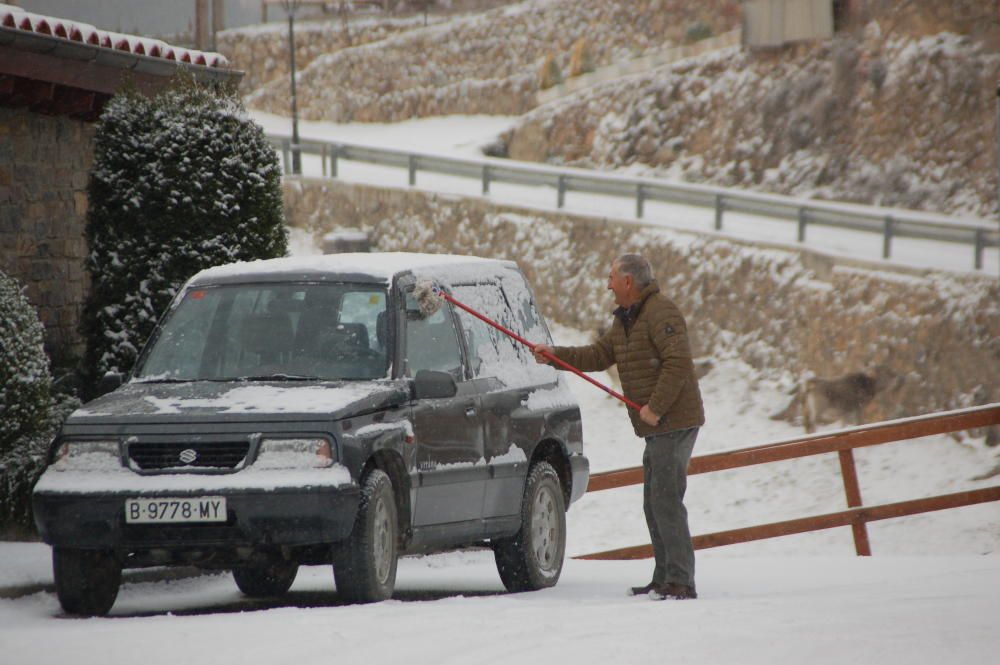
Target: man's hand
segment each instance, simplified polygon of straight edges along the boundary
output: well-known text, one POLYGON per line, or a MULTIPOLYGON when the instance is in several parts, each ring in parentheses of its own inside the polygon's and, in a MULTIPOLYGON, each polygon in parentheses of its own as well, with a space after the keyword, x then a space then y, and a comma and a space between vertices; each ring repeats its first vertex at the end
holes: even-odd
POLYGON ((550 361, 541 354, 545 353, 552 354, 552 347, 542 344, 536 344, 532 350, 536 362, 540 364, 550 364, 550 361))
POLYGON ((639 413, 640 419, 645 423, 651 426, 656 426, 659 424, 661 417, 653 412, 648 405, 643 405, 639 413))

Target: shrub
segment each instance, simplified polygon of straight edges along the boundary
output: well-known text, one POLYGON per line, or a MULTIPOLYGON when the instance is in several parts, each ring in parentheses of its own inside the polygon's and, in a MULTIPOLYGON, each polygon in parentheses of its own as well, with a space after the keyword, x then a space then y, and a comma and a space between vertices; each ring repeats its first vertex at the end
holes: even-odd
POLYGON ((108 102, 99 122, 95 139, 95 159, 87 190, 90 202, 85 229, 90 251, 86 264, 92 278, 92 289, 84 309, 82 326, 85 339, 84 377, 91 388, 106 371, 128 373, 158 318, 185 280, 204 268, 236 261, 278 257, 287 253, 287 235, 283 221, 280 173, 276 155, 235 96, 198 87, 192 82, 182 82, 151 99, 128 90, 108 102))
POLYGON ((44 456, 53 428, 52 418, 51 377, 48 359, 43 348, 43 330, 36 311, 24 295, 17 281, 0 271, 0 531, 23 535, 31 526, 30 492, 44 465, 44 456))

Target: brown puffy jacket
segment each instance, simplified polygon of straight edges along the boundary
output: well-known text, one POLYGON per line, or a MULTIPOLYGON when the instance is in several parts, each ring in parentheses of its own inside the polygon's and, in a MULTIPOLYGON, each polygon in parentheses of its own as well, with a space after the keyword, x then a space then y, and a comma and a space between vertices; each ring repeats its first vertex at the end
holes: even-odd
POLYGON ((648 405, 653 412, 662 415, 659 425, 651 426, 643 422, 634 409, 628 409, 636 435, 644 437, 675 430, 701 426, 705 421, 702 399, 694 369, 685 320, 675 304, 659 291, 655 281, 642 291, 638 313, 627 334, 621 319, 616 316, 612 328, 592 345, 576 347, 554 347, 555 356, 582 371, 602 371, 617 363, 623 394, 640 405, 648 405))

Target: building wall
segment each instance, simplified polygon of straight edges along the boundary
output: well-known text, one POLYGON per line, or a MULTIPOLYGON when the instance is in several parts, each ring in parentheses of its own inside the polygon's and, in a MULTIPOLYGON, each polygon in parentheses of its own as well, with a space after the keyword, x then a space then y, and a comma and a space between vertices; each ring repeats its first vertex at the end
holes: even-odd
POLYGON ((21 109, 0 108, 0 270, 15 277, 25 286, 28 299, 37 307, 46 331, 46 347, 56 366, 64 365, 83 353, 83 342, 78 327, 89 282, 83 263, 87 250, 84 234, 84 223, 87 204, 86 184, 92 161, 94 128, 92 124, 66 118, 41 115, 21 109))

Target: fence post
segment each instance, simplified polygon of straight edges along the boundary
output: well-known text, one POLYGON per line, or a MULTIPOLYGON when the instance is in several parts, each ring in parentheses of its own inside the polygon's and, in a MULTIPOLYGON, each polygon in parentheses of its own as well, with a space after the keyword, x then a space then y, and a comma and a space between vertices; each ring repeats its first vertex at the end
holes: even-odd
POLYGON ((799 208, 798 215, 798 231, 797 238, 799 243, 805 243, 807 221, 808 211, 804 208, 799 208))
POLYGON ((890 216, 886 216, 884 219, 883 257, 885 259, 890 258, 892 237, 893 235, 894 219, 890 216))
POLYGON ((642 184, 638 184, 636 190, 636 217, 640 220, 644 214, 644 204, 646 196, 645 186, 642 184))
MULTIPOLYGON (((838 451, 842 475, 848 507, 852 508, 861 507, 862 503, 859 484, 852 449, 838 451)), ((858 517, 852 524, 852 528, 857 556, 871 556, 871 550, 865 522, 863 517, 858 517)))
POLYGON ((567 180, 565 175, 559 175, 557 185, 557 208, 564 208, 565 198, 567 188, 567 180))
POLYGON ((282 139, 282 153, 283 171, 286 176, 291 173, 290 141, 291 140, 286 139, 282 139))
POLYGON ((715 198, 715 224, 714 228, 718 231, 722 229, 723 221, 724 202, 722 194, 717 194, 715 198))
POLYGON ((322 176, 325 177, 327 176, 327 156, 328 148, 326 144, 321 144, 321 158, 322 176))
POLYGON ((985 244, 985 233, 983 229, 977 229, 975 232, 974 266, 976 270, 981 270, 983 266, 983 255, 985 244))
POLYGON ((490 190, 491 168, 488 164, 484 164, 482 170, 482 194, 484 195, 489 194, 490 190))
POLYGON ((409 155, 408 161, 409 179, 409 186, 415 186, 416 182, 417 162, 417 157, 414 155, 409 155))
POLYGON ((339 166, 338 161, 340 150, 340 146, 336 144, 331 146, 330 155, 330 174, 332 178, 337 178, 339 166))

